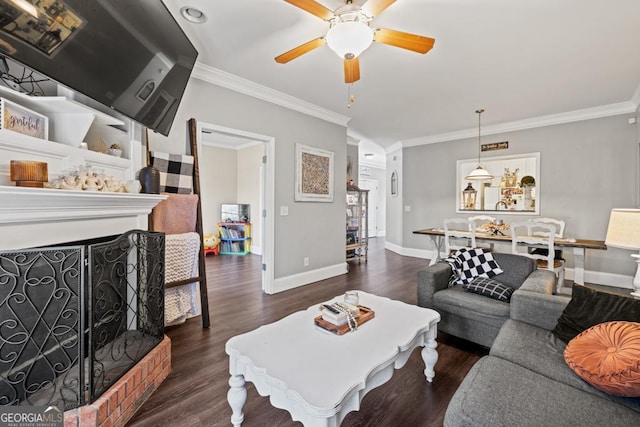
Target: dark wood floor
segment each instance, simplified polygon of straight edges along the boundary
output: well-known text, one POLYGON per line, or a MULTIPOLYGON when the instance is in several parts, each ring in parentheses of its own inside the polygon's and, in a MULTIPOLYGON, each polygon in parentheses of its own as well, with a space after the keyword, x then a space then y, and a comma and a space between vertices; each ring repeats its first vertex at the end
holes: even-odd
MULTIPOLYGON (((384 239, 372 239, 368 262, 350 262, 350 270, 347 274, 274 295, 266 295, 261 290, 260 265, 261 259, 257 256, 207 256, 207 274, 212 328, 202 330, 200 317, 191 319, 182 325, 167 328, 166 333, 172 340, 172 373, 141 408, 130 422, 129 426, 229 426, 231 413, 226 398, 228 387, 228 358, 224 350, 225 342, 234 335, 244 333, 352 289, 357 289, 413 304, 416 304, 416 273, 426 265, 426 260, 400 256, 384 249, 384 239)), ((440 426, 448 403, 466 373, 487 350, 454 339, 444 334, 439 334, 438 341, 439 360, 436 366, 436 376, 432 384, 427 383, 423 374, 424 365, 418 348, 414 351, 406 365, 395 373, 390 381, 369 393, 364 399, 359 411, 350 413, 341 426, 440 426)), ((267 397, 260 397, 251 383, 247 383, 248 398, 244 408, 245 420, 242 426, 300 426, 300 422, 293 422, 288 412, 271 407, 267 397)))

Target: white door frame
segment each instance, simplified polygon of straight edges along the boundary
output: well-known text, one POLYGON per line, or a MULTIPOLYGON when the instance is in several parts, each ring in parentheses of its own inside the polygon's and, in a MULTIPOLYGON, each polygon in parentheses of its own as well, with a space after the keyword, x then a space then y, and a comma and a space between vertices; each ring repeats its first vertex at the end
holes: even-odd
POLYGON ((265 145, 266 161, 263 168, 263 175, 264 191, 260 190, 263 195, 263 206, 264 212, 259 213, 263 223, 261 240, 262 242, 262 290, 269 295, 274 293, 274 234, 275 225, 274 216, 275 194, 275 138, 273 137, 240 130, 197 121, 197 141, 198 151, 202 153, 202 133, 203 129, 262 142, 265 145))
MULTIPOLYGON (((379 183, 377 179, 359 178, 359 187, 364 190, 369 190, 369 194, 374 194, 374 199, 375 203, 379 203, 379 183)), ((371 197, 369 197, 368 216, 368 227, 370 231, 372 224, 375 231, 375 234, 368 233, 368 237, 377 237, 378 233, 378 227, 377 223, 378 219, 378 211, 375 206, 371 206, 371 197), (375 220, 371 222, 371 212, 374 212, 375 220)))

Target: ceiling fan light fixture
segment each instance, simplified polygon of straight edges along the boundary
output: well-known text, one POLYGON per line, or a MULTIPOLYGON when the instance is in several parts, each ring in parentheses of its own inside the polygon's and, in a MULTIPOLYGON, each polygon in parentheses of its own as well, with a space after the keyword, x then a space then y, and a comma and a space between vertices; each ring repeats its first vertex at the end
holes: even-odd
POLYGON ((326 44, 342 59, 351 59, 357 57, 372 44, 374 36, 373 30, 365 23, 357 21, 351 21, 349 22, 338 22, 330 28, 326 36, 326 44))

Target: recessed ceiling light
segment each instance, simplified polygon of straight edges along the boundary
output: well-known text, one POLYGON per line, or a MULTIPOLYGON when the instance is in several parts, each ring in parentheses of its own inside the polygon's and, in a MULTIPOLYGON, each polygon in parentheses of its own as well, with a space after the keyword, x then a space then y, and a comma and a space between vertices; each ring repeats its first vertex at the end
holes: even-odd
POLYGON ((203 23, 207 21, 207 17, 202 11, 198 9, 193 7, 185 6, 180 9, 181 15, 187 20, 194 23, 203 23))

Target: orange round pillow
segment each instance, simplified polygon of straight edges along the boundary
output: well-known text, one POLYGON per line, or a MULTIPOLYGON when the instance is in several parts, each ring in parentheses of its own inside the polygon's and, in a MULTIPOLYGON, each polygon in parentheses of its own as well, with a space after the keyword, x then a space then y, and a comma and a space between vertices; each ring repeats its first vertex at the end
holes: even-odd
POLYGON ((597 324, 584 331, 570 341, 565 349, 564 358, 569 367, 584 380, 603 392, 616 396, 629 397, 640 397, 640 323, 617 321, 597 324))

